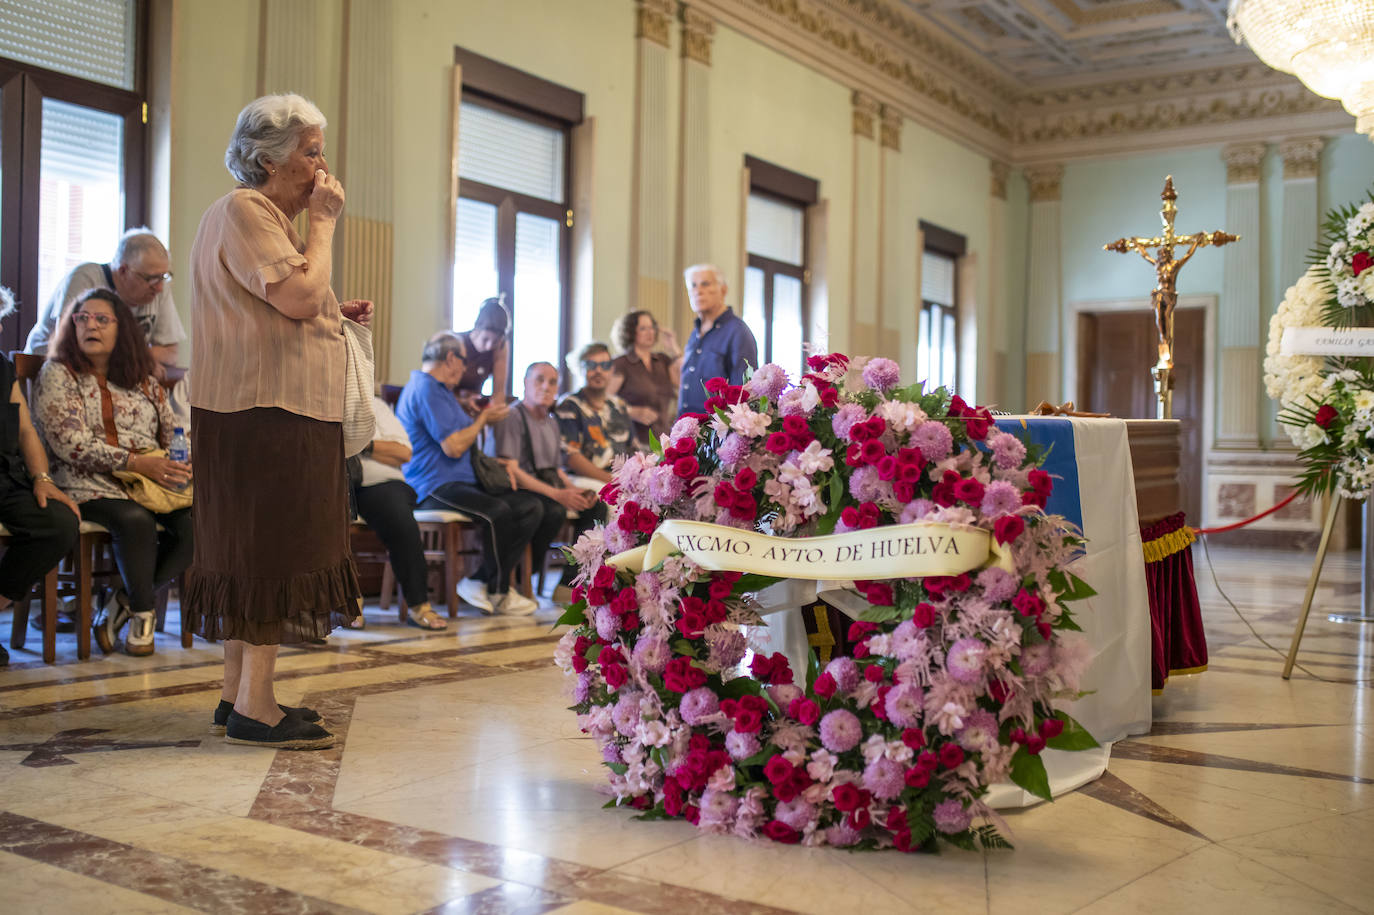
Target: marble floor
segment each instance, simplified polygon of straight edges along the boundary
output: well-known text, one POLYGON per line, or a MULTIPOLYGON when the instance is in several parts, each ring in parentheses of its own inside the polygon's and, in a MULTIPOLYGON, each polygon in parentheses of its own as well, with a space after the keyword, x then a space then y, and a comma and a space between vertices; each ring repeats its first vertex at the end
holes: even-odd
MULTIPOLYGON (((218 651, 203 643, 181 650, 173 616, 153 658, 101 657, 78 663, 73 636, 60 635, 58 664, 41 664, 35 636, 0 678, 0 912, 379 912, 510 913, 917 912, 1341 912, 1374 911, 1374 869, 1365 870, 1374 838, 1374 627, 1333 624, 1314 612, 1294 678, 1281 680, 1282 658, 1261 641, 1286 649, 1309 568, 1310 555, 1213 547, 1216 578, 1255 631, 1222 598, 1199 545, 1195 557, 1212 658, 1206 674, 1174 678, 1154 701, 1155 727, 1148 736, 1117 743, 1105 777, 1055 802, 1007 814, 1016 850, 931 856, 815 850, 700 835, 683 821, 638 823, 622 811, 604 810, 599 755, 575 727, 561 674, 551 664, 553 610, 523 621, 463 614, 454 632, 424 634, 369 606, 367 631, 339 633, 325 647, 282 652, 279 687, 281 701, 317 707, 340 739, 336 749, 316 753, 268 752, 225 744, 207 732, 219 685, 218 651)), ((1319 597, 1323 609, 1358 607, 1358 559, 1343 554, 1330 560, 1319 597)))

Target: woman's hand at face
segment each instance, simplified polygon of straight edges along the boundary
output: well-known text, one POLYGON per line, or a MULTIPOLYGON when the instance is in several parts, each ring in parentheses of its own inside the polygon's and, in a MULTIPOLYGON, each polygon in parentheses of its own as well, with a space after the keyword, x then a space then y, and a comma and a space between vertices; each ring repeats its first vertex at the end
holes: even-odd
POLYGON ((321 169, 315 171, 315 184, 310 199, 308 208, 311 218, 337 219, 343 208, 345 197, 343 187, 337 178, 321 169))
POLYGON ((341 313, 346 318, 364 326, 370 326, 374 311, 374 304, 369 300, 350 300, 340 304, 341 313))

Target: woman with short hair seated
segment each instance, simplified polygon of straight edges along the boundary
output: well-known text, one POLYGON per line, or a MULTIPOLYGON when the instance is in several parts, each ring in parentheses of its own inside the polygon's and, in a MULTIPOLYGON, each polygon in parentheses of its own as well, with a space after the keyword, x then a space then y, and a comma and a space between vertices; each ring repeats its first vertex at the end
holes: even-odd
POLYGON ((155 590, 178 577, 190 565, 193 549, 190 508, 157 514, 134 501, 114 472, 131 470, 170 490, 182 488, 191 481, 191 466, 147 453, 169 446, 175 424, 166 393, 154 375, 154 362, 132 311, 112 290, 98 287, 80 295, 65 311, 34 389, 34 420, 53 457, 52 475, 57 484, 80 504, 83 518, 109 529, 123 587, 103 603, 93 629, 102 652, 112 652, 125 621, 131 624, 124 644, 127 654, 141 656, 153 654, 155 590))

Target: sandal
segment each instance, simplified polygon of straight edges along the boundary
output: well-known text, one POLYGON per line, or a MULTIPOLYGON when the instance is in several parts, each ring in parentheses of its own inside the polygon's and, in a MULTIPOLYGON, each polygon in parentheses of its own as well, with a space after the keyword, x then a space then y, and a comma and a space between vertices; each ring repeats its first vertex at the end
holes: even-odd
POLYGON ((350 621, 349 628, 356 630, 366 630, 366 618, 361 614, 350 621))
POLYGON ((443 630, 447 628, 447 622, 436 614, 428 602, 408 611, 408 625, 430 631, 443 630))

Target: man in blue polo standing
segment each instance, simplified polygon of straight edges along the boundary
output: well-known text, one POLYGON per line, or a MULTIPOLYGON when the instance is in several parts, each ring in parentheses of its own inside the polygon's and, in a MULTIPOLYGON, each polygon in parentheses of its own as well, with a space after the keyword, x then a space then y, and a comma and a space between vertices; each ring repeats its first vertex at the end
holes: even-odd
POLYGON ((704 405, 708 396, 703 387, 705 381, 714 377, 725 377, 734 385, 743 384, 746 367, 757 368, 759 363, 757 345, 751 329, 725 303, 727 287, 718 268, 710 264, 699 264, 685 269, 684 276, 691 305, 697 316, 686 346, 681 375, 678 408, 679 413, 705 412, 704 405))

